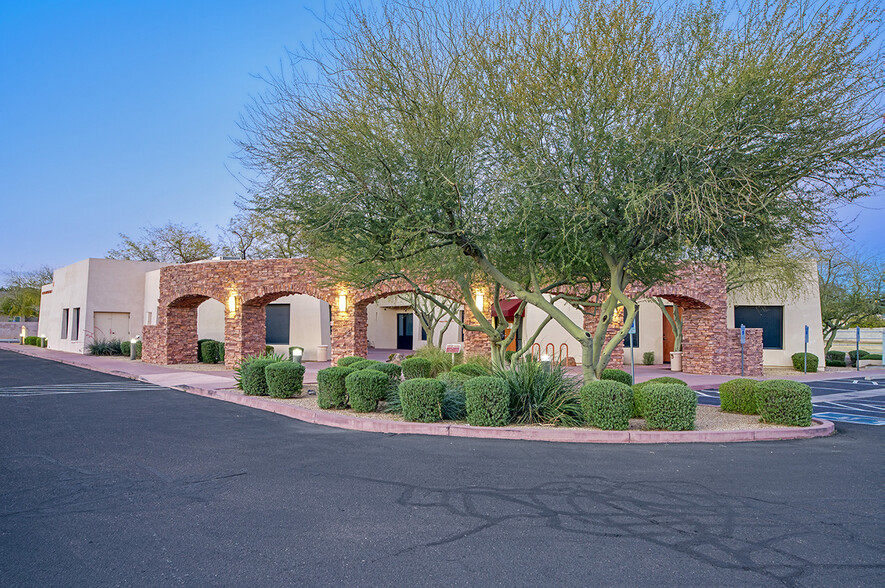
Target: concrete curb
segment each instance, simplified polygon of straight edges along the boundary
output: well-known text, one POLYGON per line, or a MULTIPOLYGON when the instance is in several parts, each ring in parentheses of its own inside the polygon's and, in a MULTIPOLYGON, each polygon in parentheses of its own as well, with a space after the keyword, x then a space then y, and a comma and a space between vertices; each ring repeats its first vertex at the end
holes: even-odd
MULTIPOLYGON (((363 418, 340 413, 313 410, 276 402, 265 397, 249 396, 227 390, 216 390, 187 385, 172 385, 168 387, 195 395, 224 401, 285 416, 313 424, 365 432, 427 435, 492 439, 584 443, 717 443, 805 439, 832 435, 836 429, 833 422, 813 418, 813 426, 801 428, 777 428, 722 431, 616 431, 515 427, 475 427, 468 425, 405 422, 363 418)), ((13 349, 4 345, 4 349, 103 373, 151 383, 149 378, 116 370, 105 369, 74 360, 51 358, 23 349, 13 349)))

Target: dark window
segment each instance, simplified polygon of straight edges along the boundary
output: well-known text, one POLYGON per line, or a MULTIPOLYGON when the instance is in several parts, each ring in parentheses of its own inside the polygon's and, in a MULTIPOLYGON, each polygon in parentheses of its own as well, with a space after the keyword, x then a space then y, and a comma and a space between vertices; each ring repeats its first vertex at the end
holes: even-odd
POLYGON ((426 341, 427 339, 427 334, 424 328, 422 326, 421 328, 421 339, 422 341, 426 341))
POLYGON ((65 308, 62 313, 61 338, 62 339, 68 339, 69 317, 70 312, 69 309, 65 308))
POLYGON ((71 340, 74 341, 78 340, 79 332, 80 308, 74 308, 72 313, 71 324, 71 340))
MULTIPOLYGON (((632 348, 639 348, 639 338, 640 334, 639 321, 639 312, 637 312, 634 317, 636 326, 636 332, 632 336, 632 348)), ((623 342, 624 347, 629 348, 631 347, 631 335, 628 333, 624 339, 623 342)))
POLYGON ((266 308, 266 345, 289 345, 290 321, 290 304, 269 304, 266 308))
POLYGON ((742 324, 749 328, 763 328, 763 349, 783 349, 783 306, 735 306, 734 311, 734 324, 738 329, 742 324))

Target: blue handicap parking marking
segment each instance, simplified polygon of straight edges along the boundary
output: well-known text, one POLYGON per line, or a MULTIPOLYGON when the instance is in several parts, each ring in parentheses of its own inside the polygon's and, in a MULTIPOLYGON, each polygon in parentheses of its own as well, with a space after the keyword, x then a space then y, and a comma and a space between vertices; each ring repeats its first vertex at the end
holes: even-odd
POLYGON ((885 418, 865 416, 833 412, 813 413, 813 417, 833 421, 834 421, 878 426, 881 425, 885 425, 885 418))

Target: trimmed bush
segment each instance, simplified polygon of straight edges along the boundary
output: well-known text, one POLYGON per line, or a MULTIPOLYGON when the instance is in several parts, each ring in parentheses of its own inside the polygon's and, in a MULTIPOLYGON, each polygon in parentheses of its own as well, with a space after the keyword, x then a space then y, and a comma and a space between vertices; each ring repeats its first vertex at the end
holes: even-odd
POLYGON ((452 356, 434 345, 429 344, 418 349, 413 353, 412 357, 420 358, 428 360, 431 366, 430 373, 427 377, 434 378, 440 374, 450 371, 452 367, 452 356))
POLYGON ((305 371, 305 367, 297 362, 285 361, 273 363, 265 367, 265 374, 268 391, 271 397, 280 398, 290 398, 294 396, 300 396, 303 389, 303 379, 305 371))
POLYGON ((337 367, 348 367, 357 362, 362 361, 366 359, 358 356, 346 356, 339 359, 337 363, 337 367))
POLYGON ((474 377, 466 374, 453 371, 443 373, 437 376, 437 380, 443 382, 447 389, 455 389, 460 390, 463 394, 464 387, 464 383, 474 377))
POLYGON ((832 360, 845 361, 846 353, 847 352, 841 351, 832 350, 826 353, 826 360, 832 360))
MULTIPOLYGON (((806 354, 803 352, 796 353, 791 356, 791 360, 794 368, 798 371, 803 371, 805 368, 805 358, 806 354)), ((816 372, 819 364, 819 359, 815 354, 807 353, 807 368, 808 372, 816 372)))
POLYGON ((833 360, 827 359, 826 362, 826 366, 829 367, 846 367, 846 362, 843 360, 833 360))
POLYGON ((617 381, 629 386, 633 384, 631 374, 623 370, 610 368, 608 369, 604 369, 600 379, 605 380, 617 381))
POLYGON ((327 409, 342 409, 348 407, 347 391, 346 389, 345 378, 356 370, 347 367, 335 366, 318 371, 317 376, 317 403, 320 408, 327 409))
POLYGON ((643 357, 642 359, 643 365, 648 366, 652 366, 655 362, 655 353, 652 351, 648 351, 643 353, 643 357))
POLYGON ((882 359, 882 354, 871 354, 873 353, 869 354, 864 358, 862 359, 877 361, 875 360, 881 361, 882 359))
POLYGON ((219 362, 224 362, 225 358, 225 343, 223 342, 217 342, 218 344, 218 354, 219 362))
POLYGON ((806 427, 811 425, 812 414, 811 389, 808 385, 790 380, 769 380, 757 382, 755 386, 756 399, 762 422, 785 425, 806 427))
POLYGON ((197 357, 199 362, 202 362, 202 345, 205 341, 209 341, 211 339, 198 339, 197 344, 197 357))
POLYGON ((270 345, 266 345, 265 348, 265 355, 274 355, 275 353, 274 347, 270 345))
POLYGON ((213 364, 218 363, 220 356, 218 346, 220 342, 213 340, 204 340, 200 346, 200 351, 199 360, 203 363, 213 364))
POLYGON ((141 359, 142 355, 142 347, 143 345, 141 340, 139 340, 135 343, 136 349, 136 357, 137 359, 141 359))
POLYGON ((404 378, 407 380, 419 378, 429 378, 432 370, 431 362, 427 359, 420 357, 410 357, 402 360, 402 370, 404 378))
POLYGON ((867 359, 870 353, 865 350, 861 349, 862 350, 851 350, 846 354, 851 358, 851 362, 856 365, 858 358, 861 360, 867 359))
POLYGON ((265 368, 275 362, 273 359, 257 358, 249 358, 242 364, 241 371, 241 383, 244 393, 248 395, 263 396, 269 395, 269 391, 265 374, 265 368))
POLYGON ((389 363, 377 362, 376 364, 369 367, 368 369, 372 369, 386 374, 392 382, 398 383, 400 380, 402 370, 400 366, 395 364, 389 363))
POLYGON ((436 422, 442 418, 442 405, 445 393, 445 385, 436 379, 424 378, 414 378, 402 382, 399 386, 399 393, 402 409, 403 418, 408 421, 417 422, 436 422))
POLYGON ((760 414, 756 400, 755 387, 757 382, 754 380, 737 378, 723 383, 719 388, 719 392, 721 403, 721 410, 728 412, 742 414, 753 415, 760 414))
POLYGON ((643 403, 642 407, 647 429, 676 431, 685 430, 693 430, 697 405, 697 394, 685 385, 677 384, 656 384, 649 385, 642 389, 643 403))
POLYGON ((390 382, 389 376, 372 368, 354 371, 345 377, 345 384, 350 406, 357 412, 372 412, 376 410, 379 401, 385 398, 390 382))
POLYGON ((586 383, 580 390, 582 410, 586 423, 592 426, 607 430, 627 430, 633 407, 633 389, 629 386, 620 382, 608 380, 598 380, 586 383))
POLYGON ((362 359, 356 362, 350 363, 347 367, 357 370, 370 369, 374 369, 377 365, 382 365, 384 363, 376 360, 366 359, 362 359))
POLYGON ((687 385, 682 379, 669 376, 663 376, 654 378, 644 382, 634 384, 632 387, 634 393, 632 417, 637 418, 643 417, 643 400, 642 393, 643 389, 649 385, 656 384, 674 384, 687 385))
POLYGON ((125 340, 120 343, 121 354, 128 357, 131 353, 131 345, 132 345, 131 341, 125 340))
POLYGON ((468 363, 466 364, 462 364, 452 367, 451 372, 458 374, 465 375, 472 378, 473 377, 486 376, 491 374, 484 366, 474 363, 468 363))
POLYGON ((506 384, 502 379, 491 376, 480 376, 465 382, 466 414, 467 422, 473 426, 503 426, 509 423, 509 415, 510 395, 506 384))

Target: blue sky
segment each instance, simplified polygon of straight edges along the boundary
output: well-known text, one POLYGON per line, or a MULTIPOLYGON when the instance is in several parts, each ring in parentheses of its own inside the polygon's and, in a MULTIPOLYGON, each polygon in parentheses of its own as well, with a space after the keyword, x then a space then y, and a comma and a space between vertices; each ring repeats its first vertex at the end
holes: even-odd
MULTIPOLYGON (((321 28, 322 1, 204 2, 182 1, 118 2, 29 0, 25 2, 4 2, 0 8, 0 64, 4 85, 0 97, 0 200, 4 217, 0 234, 0 270, 30 269, 43 264, 58 267, 86 257, 100 257, 119 243, 118 233, 137 233, 140 227, 173 221, 188 224, 198 223, 212 235, 235 213, 234 200, 242 189, 232 172, 239 172, 231 137, 240 136, 236 122, 246 103, 264 86, 255 76, 285 60, 285 51, 310 42, 321 28)), ((842 211, 845 219, 857 217, 856 239, 885 253, 885 195, 880 194, 861 206, 842 211)))

